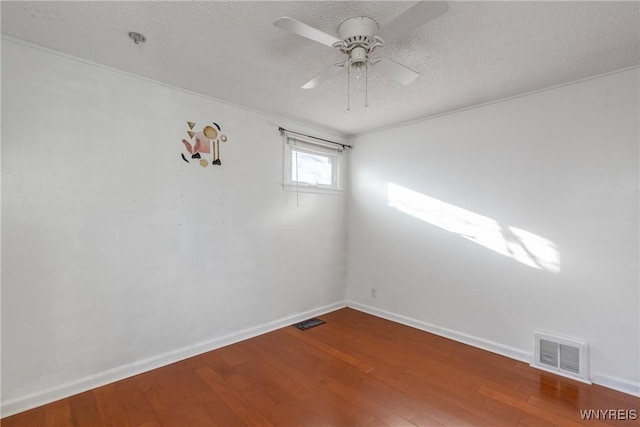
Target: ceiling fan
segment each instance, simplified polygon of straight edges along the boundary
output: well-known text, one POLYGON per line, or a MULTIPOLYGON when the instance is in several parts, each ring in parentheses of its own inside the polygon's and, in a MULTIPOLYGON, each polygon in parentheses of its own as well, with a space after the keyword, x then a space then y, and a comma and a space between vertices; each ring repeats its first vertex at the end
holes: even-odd
MULTIPOLYGON (((350 75, 352 70, 358 79, 363 73, 367 81, 370 67, 405 85, 412 83, 419 75, 417 72, 388 58, 372 55, 377 48, 394 41, 447 12, 450 6, 444 1, 421 1, 398 16, 381 28, 377 22, 372 18, 364 16, 352 17, 342 22, 338 27, 338 37, 333 36, 304 23, 289 17, 281 17, 274 22, 274 26, 337 49, 346 57, 303 84, 302 89, 311 89, 315 88, 338 73, 341 69, 346 68, 348 74, 347 107, 349 111, 349 87, 350 75)), ((368 106, 367 97, 364 106, 368 106)))

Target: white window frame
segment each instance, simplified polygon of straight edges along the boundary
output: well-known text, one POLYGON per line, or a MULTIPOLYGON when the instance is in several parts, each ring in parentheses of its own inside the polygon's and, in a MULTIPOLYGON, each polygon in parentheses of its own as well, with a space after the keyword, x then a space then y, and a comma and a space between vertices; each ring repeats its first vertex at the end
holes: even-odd
POLYGON ((314 193, 335 194, 342 193, 344 189, 344 169, 345 165, 344 156, 344 148, 338 144, 334 144, 300 136, 289 134, 285 132, 283 136, 283 190, 288 191, 309 192, 314 193), (293 180, 293 165, 292 158, 296 151, 300 153, 307 153, 328 158, 332 166, 332 185, 316 183, 317 184, 293 180))

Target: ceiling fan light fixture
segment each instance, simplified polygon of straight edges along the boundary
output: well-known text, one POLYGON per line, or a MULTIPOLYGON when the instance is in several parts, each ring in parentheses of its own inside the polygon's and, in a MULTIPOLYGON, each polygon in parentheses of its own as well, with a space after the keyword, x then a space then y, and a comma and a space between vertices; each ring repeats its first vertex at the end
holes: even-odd
POLYGON ((360 79, 365 71, 365 70, 368 65, 368 54, 367 50, 363 47, 355 47, 351 52, 350 56, 351 62, 351 66, 354 72, 356 79, 360 79))
POLYGON ((352 67, 354 74, 355 77, 358 81, 364 75, 367 64, 362 62, 357 62, 359 63, 352 63, 352 67))

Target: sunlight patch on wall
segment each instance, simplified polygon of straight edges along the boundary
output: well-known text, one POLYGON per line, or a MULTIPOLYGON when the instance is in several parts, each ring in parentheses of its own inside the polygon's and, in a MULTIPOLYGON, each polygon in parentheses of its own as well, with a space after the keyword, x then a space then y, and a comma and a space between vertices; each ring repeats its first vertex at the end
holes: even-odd
POLYGON ((510 226, 503 226, 493 219, 461 208, 392 183, 388 183, 388 205, 404 213, 458 235, 464 238, 531 267, 555 273, 560 273, 560 256, 557 246, 551 241, 530 232, 510 226))

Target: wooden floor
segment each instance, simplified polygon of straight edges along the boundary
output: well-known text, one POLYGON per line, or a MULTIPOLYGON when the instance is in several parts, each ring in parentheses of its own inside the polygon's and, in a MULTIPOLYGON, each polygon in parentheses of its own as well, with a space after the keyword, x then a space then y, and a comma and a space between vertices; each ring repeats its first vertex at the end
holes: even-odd
POLYGON ((599 386, 591 386, 538 371, 525 364, 350 309, 343 309, 320 317, 328 323, 303 332, 289 327, 28 411, 2 420, 1 427, 24 426, 318 426, 382 426, 386 425, 453 426, 473 425, 512 426, 567 426, 640 425, 640 421, 582 421, 579 410, 600 409, 640 410, 640 399, 599 386))

